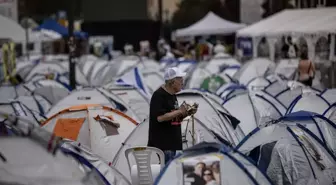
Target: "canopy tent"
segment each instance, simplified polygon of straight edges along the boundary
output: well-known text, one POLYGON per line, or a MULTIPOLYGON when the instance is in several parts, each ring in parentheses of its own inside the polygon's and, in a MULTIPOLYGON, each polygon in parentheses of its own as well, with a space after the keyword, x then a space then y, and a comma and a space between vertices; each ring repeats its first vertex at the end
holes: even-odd
POLYGON ((38 31, 34 31, 30 29, 28 32, 29 36, 29 42, 37 42, 48 41, 52 41, 57 40, 62 38, 62 35, 52 30, 42 29, 41 29, 38 31))
POLYGON ((19 24, 12 20, 4 16, 0 15, 0 26, 1 24, 0 31, 0 38, 3 39, 10 39, 14 41, 15 42, 24 42, 26 39, 25 35, 25 31, 19 24))
POLYGON ((289 10, 285 10, 275 15, 270 17, 250 26, 240 30, 237 32, 238 36, 277 36, 281 34, 300 34, 298 35, 307 34, 316 34, 335 33, 336 27, 336 9, 334 6, 333 8, 299 9, 289 10))
MULTIPOLYGON (((273 59, 275 51, 275 45, 282 36, 291 36, 297 38, 304 37, 307 43, 309 54, 309 58, 315 58, 315 46, 318 40, 322 37, 328 38, 328 35, 336 33, 336 7, 331 7, 329 8, 324 8, 284 10, 257 23, 238 31, 237 34, 238 40, 242 39, 242 43, 237 42, 239 49, 248 50, 250 51, 245 53, 253 53, 253 57, 257 57, 258 49, 257 49, 262 37, 266 37, 270 48, 270 57, 273 59)), ((330 41, 330 46, 331 52, 334 48, 335 39, 333 36, 330 41)), ((335 56, 330 52, 329 58, 335 56)))
POLYGON ((197 22, 190 26, 186 28, 176 30, 173 34, 177 37, 193 36, 208 35, 223 35, 235 33, 238 30, 245 27, 245 24, 241 24, 232 22, 221 18, 212 12, 209 12, 207 15, 197 22))
MULTIPOLYGON (((34 30, 40 30, 42 29, 51 30, 60 34, 63 36, 68 36, 68 29, 65 27, 61 25, 55 20, 51 19, 47 19, 38 27, 34 30)), ((86 38, 88 36, 87 33, 84 32, 74 31, 74 36, 80 38, 86 38)))

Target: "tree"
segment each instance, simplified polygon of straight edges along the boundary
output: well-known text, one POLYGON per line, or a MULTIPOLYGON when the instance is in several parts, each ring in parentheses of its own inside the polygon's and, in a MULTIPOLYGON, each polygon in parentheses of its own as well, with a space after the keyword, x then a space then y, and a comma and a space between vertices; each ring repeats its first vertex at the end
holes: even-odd
POLYGON ((196 22, 202 18, 210 11, 211 11, 221 17, 228 20, 235 21, 238 19, 236 16, 234 16, 235 9, 228 6, 229 5, 234 4, 231 2, 237 2, 237 0, 226 0, 224 4, 222 0, 182 0, 178 5, 178 9, 173 15, 172 19, 172 23, 173 29, 177 29, 186 27, 196 22))

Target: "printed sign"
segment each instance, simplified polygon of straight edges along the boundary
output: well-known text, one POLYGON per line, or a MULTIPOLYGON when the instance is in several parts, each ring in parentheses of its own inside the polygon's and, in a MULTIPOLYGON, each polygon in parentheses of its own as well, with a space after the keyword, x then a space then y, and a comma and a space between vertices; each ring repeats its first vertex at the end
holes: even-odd
POLYGON ((237 40, 237 48, 242 51, 242 56, 252 56, 253 54, 253 42, 251 37, 239 37, 237 40))
POLYGON ((183 179, 183 184, 186 185, 205 185, 209 184, 214 185, 221 185, 220 170, 220 161, 223 156, 222 155, 209 154, 187 158, 182 159, 183 179))

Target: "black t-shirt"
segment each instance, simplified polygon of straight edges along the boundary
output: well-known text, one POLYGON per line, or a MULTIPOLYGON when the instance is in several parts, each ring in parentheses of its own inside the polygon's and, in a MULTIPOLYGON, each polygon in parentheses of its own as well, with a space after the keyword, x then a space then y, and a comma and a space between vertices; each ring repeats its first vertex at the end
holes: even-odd
POLYGON ((178 150, 182 150, 182 140, 181 125, 172 125, 173 120, 170 121, 160 122, 157 121, 157 117, 163 115, 179 108, 179 105, 177 100, 176 95, 172 95, 167 92, 161 87, 153 93, 150 103, 149 131, 148 146, 155 147, 160 149, 164 151, 167 150, 171 150, 175 151, 178 150))

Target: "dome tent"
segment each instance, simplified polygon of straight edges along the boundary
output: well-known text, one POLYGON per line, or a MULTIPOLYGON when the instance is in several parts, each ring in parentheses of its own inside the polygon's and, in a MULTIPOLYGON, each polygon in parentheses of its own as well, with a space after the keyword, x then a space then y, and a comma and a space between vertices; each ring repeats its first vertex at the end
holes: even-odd
MULTIPOLYGON (((179 185, 196 182, 196 178, 194 170, 201 163, 206 167, 210 166, 216 184, 233 184, 268 185, 272 185, 267 176, 262 173, 255 165, 239 152, 233 150, 225 146, 212 143, 201 143, 189 149, 185 150, 183 154, 170 161, 161 172, 154 184, 159 185, 174 184, 179 185)), ((202 181, 199 178, 198 181, 202 181)))
MULTIPOLYGON (((147 146, 148 140, 149 119, 139 124, 132 132, 123 143, 122 147, 118 151, 112 163, 113 166, 117 169, 131 181, 131 177, 129 169, 127 165, 124 164, 128 163, 124 154, 127 149, 132 147, 147 146)), ((228 142, 222 140, 218 137, 201 122, 200 120, 196 119, 194 121, 194 135, 192 135, 193 131, 190 117, 184 119, 182 125, 181 132, 182 130, 183 144, 183 149, 186 149, 193 145, 193 138, 195 143, 208 142, 212 142, 223 143, 228 144, 228 142)), ((154 163, 158 160, 155 153, 151 159, 154 163)), ((134 164, 134 160, 130 162, 134 164)))
POLYGON ((102 157, 107 161, 111 162, 116 154, 118 149, 122 146, 122 143, 135 128, 138 123, 134 120, 118 110, 98 105, 78 105, 65 109, 54 115, 44 122, 42 123, 42 127, 48 131, 54 133, 56 136, 68 139, 73 141, 77 141, 88 148, 90 148, 95 153, 102 157))
POLYGON ((327 148, 329 148, 335 155, 336 157, 336 124, 327 118, 322 115, 311 112, 303 111, 298 111, 300 112, 295 112, 284 116, 275 122, 277 124, 295 125, 298 123, 304 126, 319 138, 327 148))
POLYGON ((326 148, 322 141, 306 128, 299 123, 295 125, 276 124, 261 128, 257 128, 250 133, 236 148, 238 150, 250 156, 257 164, 260 170, 265 171, 274 184, 306 185, 325 184, 331 184, 335 183, 336 171, 336 158, 328 148, 326 148))
POLYGON ((1 123, 6 125, 6 127, 13 131, 14 135, 10 136, 2 137, 0 141, 0 146, 2 159, 0 163, 0 184, 50 184, 57 185, 61 184, 78 185, 84 185, 88 183, 93 183, 99 185, 108 185, 102 175, 94 169, 87 168, 85 164, 66 154, 59 150, 59 145, 60 138, 54 136, 39 127, 35 127, 29 120, 8 115, 4 113, 0 113, 0 120, 6 119, 1 123), (23 169, 31 169, 29 170, 21 170, 23 169))

